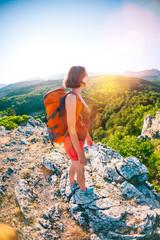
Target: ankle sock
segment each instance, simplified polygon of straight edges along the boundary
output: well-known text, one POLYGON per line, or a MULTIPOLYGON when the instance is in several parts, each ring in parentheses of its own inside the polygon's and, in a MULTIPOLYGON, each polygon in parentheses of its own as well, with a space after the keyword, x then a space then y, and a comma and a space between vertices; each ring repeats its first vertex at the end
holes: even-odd
POLYGON ((86 192, 87 188, 86 186, 86 189, 83 191, 81 189, 81 193, 82 192, 86 192))
POLYGON ((70 183, 70 185, 74 185, 76 183, 76 179, 74 182, 75 183, 70 183))

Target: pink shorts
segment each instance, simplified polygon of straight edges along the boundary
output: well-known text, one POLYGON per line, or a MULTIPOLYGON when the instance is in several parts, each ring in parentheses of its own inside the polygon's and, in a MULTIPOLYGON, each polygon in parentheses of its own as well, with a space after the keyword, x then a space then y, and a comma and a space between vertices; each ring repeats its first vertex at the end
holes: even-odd
MULTIPOLYGON (((67 135, 64 141, 64 147, 66 152, 69 156, 72 161, 78 161, 78 157, 77 152, 76 152, 74 147, 72 143, 73 149, 72 151, 70 137, 71 136, 67 135)), ((79 141, 81 148, 84 154, 84 142, 86 141, 79 141)))

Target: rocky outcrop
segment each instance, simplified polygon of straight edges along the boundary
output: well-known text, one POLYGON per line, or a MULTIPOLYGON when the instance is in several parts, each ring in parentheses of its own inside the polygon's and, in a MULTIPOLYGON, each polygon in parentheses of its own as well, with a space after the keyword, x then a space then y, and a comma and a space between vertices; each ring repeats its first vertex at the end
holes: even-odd
POLYGON ((33 204, 35 197, 35 195, 31 187, 25 179, 20 179, 22 180, 19 180, 16 187, 15 188, 15 195, 20 207, 21 211, 26 219, 28 220, 33 219, 36 217, 36 213, 34 207, 33 208, 33 204))
MULTIPOLYGON (((96 144, 92 147, 85 146, 85 152, 89 154, 88 162, 85 168, 86 183, 88 187, 94 187, 94 191, 88 197, 80 195, 78 187, 71 191, 68 178, 68 172, 70 161, 63 148, 54 148, 49 145, 46 128, 42 124, 36 125, 38 123, 31 117, 25 126, 20 126, 12 132, 0 127, 1 132, 0 136, 2 140, 0 144, 1 155, 0 190, 0 208, 1 213, 0 217, 6 219, 10 213, 4 208, 11 202, 12 196, 9 189, 14 190, 14 196, 17 204, 15 208, 16 213, 20 212, 22 216, 15 221, 15 215, 11 216, 11 221, 13 218, 13 225, 17 227, 20 240, 71 239, 69 230, 70 231, 76 223, 89 234, 89 239, 95 240, 130 239, 148 239, 155 240, 160 238, 160 195, 155 191, 153 186, 148 181, 148 169, 137 158, 133 157, 124 158, 117 152, 113 149, 100 143, 96 144), (5 205, 5 198, 8 198, 8 203, 5 205)), ((10 208, 14 209, 14 202, 10 208)), ((82 240, 87 239, 82 236, 82 240)))
MULTIPOLYGON (((152 190, 153 188, 147 181, 148 179, 147 174, 148 170, 136 157, 130 157, 125 159, 118 153, 114 150, 102 144, 98 144, 91 148, 90 151, 90 156, 88 164, 86 167, 86 180, 89 187, 94 185, 94 192, 88 197, 80 196, 77 188, 73 194, 70 189, 68 179, 68 173, 67 164, 61 176, 61 180, 59 188, 64 201, 69 202, 69 210, 72 217, 82 226, 87 226, 94 231, 98 238, 93 238, 93 234, 91 239, 154 239, 154 236, 160 236, 156 229, 159 223, 160 215, 160 200, 159 195, 152 190), (103 235, 103 238, 99 236, 103 235)), ((54 164, 54 158, 48 158, 46 162, 50 161, 50 165, 54 164)), ((61 156, 61 160, 65 157, 59 152, 61 156)), ((86 146, 86 151, 90 150, 86 146)))
POLYGON ((153 116, 152 118, 151 114, 148 114, 144 119, 144 121, 142 131, 140 136, 138 137, 141 138, 147 138, 151 139, 158 138, 160 139, 160 111, 157 112, 155 117, 153 116))

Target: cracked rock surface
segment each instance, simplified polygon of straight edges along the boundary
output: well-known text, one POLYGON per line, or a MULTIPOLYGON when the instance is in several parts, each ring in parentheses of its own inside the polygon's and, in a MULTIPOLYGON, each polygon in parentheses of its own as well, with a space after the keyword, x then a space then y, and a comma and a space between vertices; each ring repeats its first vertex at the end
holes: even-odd
POLYGON ((78 187, 72 191, 69 186, 68 173, 70 161, 63 148, 54 148, 49 144, 47 134, 46 128, 41 122, 30 118, 26 126, 19 126, 16 130, 9 131, 2 127, 0 129, 0 141, 1 158, 0 173, 0 222, 6 223, 18 229, 18 240, 25 240, 66 239, 73 239, 73 230, 78 231, 82 239, 100 240, 125 239, 149 239, 153 240, 160 239, 160 196, 148 181, 148 170, 136 157, 129 157, 125 159, 117 152, 105 145, 99 143, 91 147, 85 146, 85 152, 89 154, 88 163, 85 168, 86 184, 89 187, 94 187, 94 192, 86 196, 80 195, 78 187))
POLYGON ((139 138, 147 138, 151 139, 158 138, 160 139, 160 112, 159 110, 156 114, 156 116, 151 116, 151 114, 149 114, 146 116, 145 116, 142 130, 141 135, 140 134, 139 138))

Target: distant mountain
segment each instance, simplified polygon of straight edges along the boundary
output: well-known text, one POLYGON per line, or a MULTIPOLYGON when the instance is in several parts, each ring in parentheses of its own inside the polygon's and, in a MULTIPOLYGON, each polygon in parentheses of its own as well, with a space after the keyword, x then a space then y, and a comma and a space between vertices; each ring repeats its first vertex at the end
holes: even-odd
MULTIPOLYGON (((66 73, 63 74, 55 75, 49 77, 47 80, 57 80, 64 79, 66 75, 66 73)), ((103 73, 96 73, 90 72, 88 73, 89 77, 90 77, 98 75, 101 75, 103 73)))
POLYGON ((0 84, 0 88, 2 88, 6 86, 6 84, 2 84, 4 83, 0 84))
POLYGON ((5 96, 11 92, 15 90, 20 89, 24 87, 30 86, 36 84, 37 84, 43 81, 44 80, 36 80, 28 81, 30 80, 26 81, 28 80, 24 81, 23 81, 7 85, 1 88, 0 89, 0 98, 4 97, 5 96))
POLYGON ((58 80, 63 80, 65 76, 65 74, 59 74, 57 75, 53 75, 47 78, 42 77, 41 79, 40 77, 34 78, 30 78, 23 81, 18 82, 11 84, 7 85, 3 84, 0 84, 0 98, 1 98, 9 94, 9 93, 17 90, 23 88, 37 84, 39 84, 43 82, 42 86, 47 84, 47 81, 58 80), (46 84, 45 82, 46 80, 46 84))
MULTIPOLYGON (((24 81, 22 81, 7 85, 3 84, 0 84, 0 98, 1 98, 9 94, 9 95, 13 95, 9 93, 16 92, 23 88, 25 88, 29 86, 32 86, 36 84, 40 84, 42 86, 50 85, 54 82, 51 81, 56 81, 63 80, 66 74, 67 73, 62 73, 64 74, 59 74, 50 76, 47 78, 42 77, 42 78, 39 77, 35 78, 31 78, 27 79, 24 81), (4 89, 1 89, 2 88, 4 89)), ((89 73, 89 76, 92 77, 100 74, 98 73, 89 73)), ((54 83, 55 85, 55 82, 54 83)))
POLYGON ((64 78, 66 74, 64 72, 63 74, 51 75, 53 76, 45 77, 39 77, 26 79, 25 81, 30 81, 39 80, 43 81, 50 80, 60 80, 64 79, 64 78))
POLYGON ((65 73, 63 74, 53 75, 46 79, 49 80, 57 80, 64 79, 64 78, 66 74, 65 73))
POLYGON ((128 71, 119 73, 117 74, 121 75, 126 76, 139 78, 150 81, 155 82, 160 82, 160 71, 156 69, 153 69, 149 70, 145 70, 137 72, 128 71))

